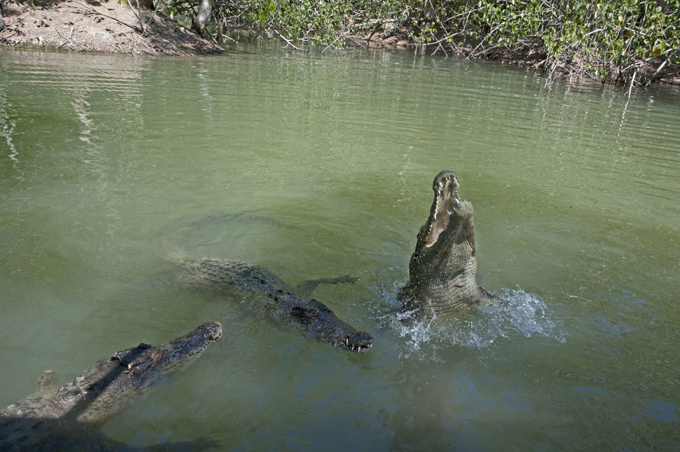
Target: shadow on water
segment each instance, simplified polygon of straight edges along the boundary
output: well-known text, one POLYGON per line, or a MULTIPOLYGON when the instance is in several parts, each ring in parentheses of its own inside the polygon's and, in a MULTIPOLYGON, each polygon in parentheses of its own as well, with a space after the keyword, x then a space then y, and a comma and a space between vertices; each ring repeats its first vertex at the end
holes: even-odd
MULTIPOLYGON (((188 441, 184 441, 141 447, 135 447, 120 441, 107 437, 95 427, 76 422, 69 422, 65 419, 49 420, 38 418, 10 417, 2 418, 2 429, 5 425, 30 424, 38 428, 45 437, 38 444, 23 445, 13 442, 0 445, 0 451, 15 452, 32 451, 39 450, 43 452, 72 451, 145 451, 150 452, 159 451, 201 451, 214 449, 220 446, 217 442, 204 438, 188 441)), ((18 437, 16 441, 30 440, 30 435, 34 434, 35 430, 18 437)))

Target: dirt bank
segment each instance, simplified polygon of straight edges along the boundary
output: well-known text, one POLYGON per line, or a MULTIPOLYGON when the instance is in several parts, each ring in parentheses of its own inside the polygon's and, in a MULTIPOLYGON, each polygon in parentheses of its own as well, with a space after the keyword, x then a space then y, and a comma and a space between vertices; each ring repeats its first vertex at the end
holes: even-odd
POLYGON ((122 2, 115 0, 35 0, 32 4, 28 2, 17 3, 5 2, 2 9, 2 19, 5 29, 0 30, 0 44, 7 46, 17 46, 40 47, 78 51, 164 55, 188 55, 221 53, 223 48, 202 38, 163 15, 144 10, 142 12, 145 33, 143 33, 137 10, 122 2))

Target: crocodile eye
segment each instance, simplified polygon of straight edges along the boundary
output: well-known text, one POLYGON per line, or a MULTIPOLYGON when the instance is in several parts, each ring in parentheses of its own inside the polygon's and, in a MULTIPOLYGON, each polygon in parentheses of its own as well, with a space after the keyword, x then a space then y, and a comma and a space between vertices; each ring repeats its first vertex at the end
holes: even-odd
POLYGON ((316 318, 318 317, 318 311, 313 308, 305 308, 297 306, 292 308, 291 313, 292 315, 301 319, 305 319, 316 318))

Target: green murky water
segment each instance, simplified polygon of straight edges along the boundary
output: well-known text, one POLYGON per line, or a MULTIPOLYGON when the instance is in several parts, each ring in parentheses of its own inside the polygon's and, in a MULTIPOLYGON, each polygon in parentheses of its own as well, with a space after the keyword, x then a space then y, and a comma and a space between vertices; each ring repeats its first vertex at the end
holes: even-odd
POLYGON ((247 48, 225 57, 163 59, 32 52, 0 52, 0 69, 0 407, 28 395, 42 370, 56 370, 64 383, 112 352, 144 342, 157 344, 189 331, 205 321, 222 321, 225 337, 185 371, 103 426, 107 436, 137 446, 201 440, 219 450, 670 450, 680 447, 679 287, 680 283, 680 92, 657 86, 628 95, 623 89, 593 85, 545 87, 540 75, 504 66, 395 52, 289 53, 276 47, 247 48), (405 330, 392 323, 396 289, 407 279, 408 259, 431 202, 432 177, 445 168, 459 173, 461 196, 475 204, 480 284, 510 300, 511 310, 468 313, 435 325, 405 330), (357 284, 319 288, 315 294, 346 321, 373 334, 376 344, 368 355, 354 355, 284 331, 261 319, 244 316, 235 303, 175 289, 163 278, 158 266, 164 254, 179 249, 194 255, 237 259, 265 266, 292 284, 311 278, 350 274, 361 278, 357 284))

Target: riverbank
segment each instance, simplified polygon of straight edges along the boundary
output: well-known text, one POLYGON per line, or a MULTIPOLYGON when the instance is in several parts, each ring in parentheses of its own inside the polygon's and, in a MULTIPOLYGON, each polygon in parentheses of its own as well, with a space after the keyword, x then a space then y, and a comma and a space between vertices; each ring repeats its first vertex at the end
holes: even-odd
POLYGON ((63 50, 137 54, 166 55, 178 55, 216 54, 224 51, 216 44, 201 37, 162 14, 142 10, 141 21, 137 10, 122 2, 115 0, 66 0, 62 1, 36 0, 31 3, 5 3, 2 9, 2 18, 5 26, 0 32, 0 44, 11 47, 28 47, 47 48, 63 50))
MULTIPOLYGON (((50 48, 60 50, 159 55, 201 55, 222 53, 224 49, 213 40, 207 40, 163 14, 143 9, 141 13, 124 2, 113 0, 35 0, 31 3, 4 2, 0 22, 0 45, 12 47, 50 48)), ((342 39, 345 45, 379 48, 414 48, 427 53, 439 52, 466 58, 496 60, 545 72, 551 80, 558 75, 577 79, 587 77, 598 79, 598 75, 586 69, 587 63, 575 56, 569 59, 549 57, 540 39, 526 39, 512 48, 497 46, 484 46, 482 41, 463 37, 457 43, 452 40, 426 44, 414 42, 404 30, 378 22, 367 21, 361 26, 356 26, 337 35, 333 42, 342 39)), ((608 80, 638 86, 645 86, 651 83, 662 83, 680 86, 680 65, 671 63, 667 58, 650 57, 638 59, 624 68, 613 66, 608 80)), ((267 30, 276 30, 268 27, 265 32, 270 38, 279 39, 291 46, 301 50, 309 46, 287 38, 284 34, 267 30)))
POLYGON ((603 80, 590 70, 586 70, 587 62, 577 57, 566 60, 549 57, 539 39, 526 39, 521 46, 513 48, 492 48, 486 51, 475 54, 475 45, 450 46, 449 51, 457 56, 472 59, 484 59, 500 61, 506 64, 529 68, 545 73, 549 80, 559 77, 563 77, 573 80, 585 79, 605 83, 611 83, 630 86, 631 82, 636 87, 647 86, 653 83, 680 86, 680 64, 671 64, 667 58, 652 57, 635 59, 627 68, 610 67, 612 74, 609 78, 603 80))

